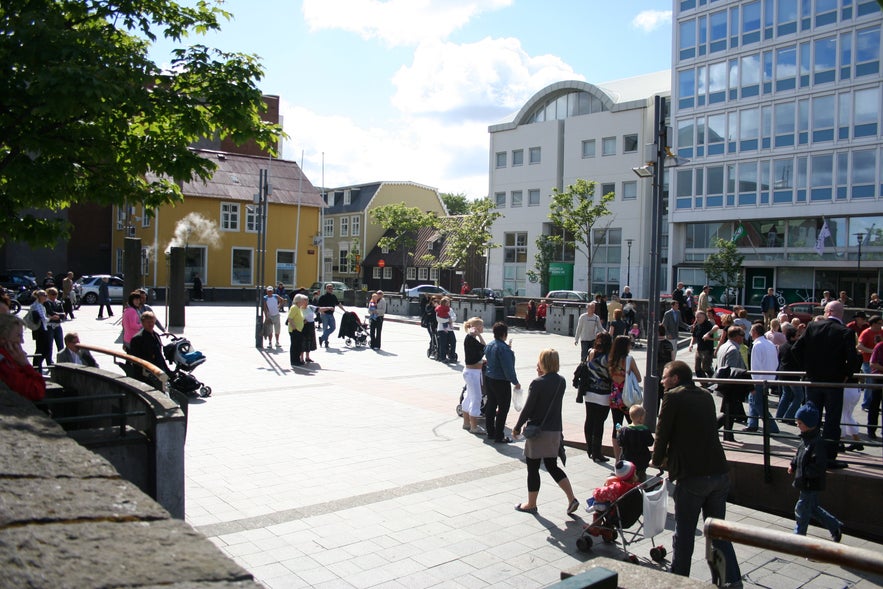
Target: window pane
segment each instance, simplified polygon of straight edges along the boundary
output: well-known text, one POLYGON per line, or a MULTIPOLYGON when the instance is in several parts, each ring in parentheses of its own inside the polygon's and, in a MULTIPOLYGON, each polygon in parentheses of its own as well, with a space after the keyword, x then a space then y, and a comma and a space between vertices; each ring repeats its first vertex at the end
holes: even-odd
POLYGON ((247 285, 252 284, 252 251, 249 249, 242 249, 234 248, 232 251, 232 261, 231 284, 240 285, 247 285))
POLYGON ((523 150, 514 150, 512 153, 512 166, 519 166, 523 165, 523 154, 524 156, 523 150))
POLYGON ((592 140, 586 140, 582 142, 582 158, 591 158, 595 157, 596 153, 596 143, 594 139, 592 140))
POLYGON ((529 164, 536 164, 541 162, 541 147, 532 147, 529 151, 529 164))
POLYGON ((623 152, 626 153, 636 152, 638 149, 638 134, 631 134, 623 136, 623 152))
POLYGON ((602 139, 602 156, 613 155, 616 153, 616 137, 607 137, 602 139))

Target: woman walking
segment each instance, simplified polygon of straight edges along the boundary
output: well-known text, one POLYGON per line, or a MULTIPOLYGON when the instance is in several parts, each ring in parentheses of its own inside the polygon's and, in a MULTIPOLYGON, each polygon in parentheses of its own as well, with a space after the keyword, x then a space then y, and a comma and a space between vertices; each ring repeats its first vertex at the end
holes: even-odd
POLYGON ((487 397, 485 412, 487 436, 495 443, 511 443, 512 439, 505 435, 505 426, 511 402, 512 387, 514 383, 516 391, 521 388, 515 370, 515 359, 514 354, 510 346, 512 342, 507 342, 508 328, 505 323, 498 322, 493 325, 493 331, 494 339, 485 347, 486 369, 485 377, 487 397))
POLYGON ((610 397, 611 414, 614 425, 612 437, 612 445, 614 452, 614 459, 618 462, 620 458, 620 449, 617 434, 624 420, 628 423, 632 423, 628 413, 628 409, 623 402, 622 395, 626 379, 629 372, 635 375, 640 383, 641 377, 640 372, 634 359, 629 353, 631 348, 631 339, 627 336, 617 336, 613 341, 609 362, 609 371, 611 379, 612 389, 610 397))
POLYGON ((586 416, 584 426, 584 432, 587 450, 590 459, 597 463, 607 462, 610 460, 602 454, 602 441, 604 429, 604 424, 610 411, 610 381, 607 369, 608 357, 612 343, 611 336, 607 333, 601 333, 596 336, 593 349, 589 351, 587 361, 579 366, 575 374, 574 384, 578 387, 577 401, 585 403, 586 416), (603 373, 599 375, 590 373, 589 365, 603 373))
POLYGON ((290 338, 290 364, 292 368, 305 365, 303 357, 304 352, 303 339, 303 332, 305 324, 303 309, 309 300, 304 294, 296 294, 289 310, 286 322, 290 338))
POLYGON ((140 331, 142 327, 141 320, 141 308, 142 300, 140 291, 132 291, 128 297, 128 303, 123 312, 122 320, 123 334, 123 348, 128 354, 129 346, 132 337, 140 331))
POLYGON ((566 495, 568 503, 566 512, 569 516, 578 509, 579 503, 573 493, 571 484, 566 474, 557 464, 557 458, 563 441, 562 402, 566 387, 566 380, 559 375, 559 355, 555 349, 546 349, 540 352, 536 369, 538 377, 531 382, 527 399, 524 407, 513 430, 513 435, 518 436, 529 419, 531 425, 539 425, 541 430, 538 435, 526 440, 524 451, 527 465, 527 478, 528 498, 526 502, 517 504, 514 509, 522 512, 537 513, 537 498, 541 483, 539 470, 541 463, 566 495))
POLYGON ((467 334, 464 340, 464 364, 463 377, 466 384, 466 393, 461 406, 464 420, 463 428, 474 434, 484 435, 488 432, 478 424, 478 419, 481 415, 481 400, 482 372, 484 361, 485 343, 482 336, 483 330, 483 320, 477 317, 473 317, 464 322, 463 326, 467 334))

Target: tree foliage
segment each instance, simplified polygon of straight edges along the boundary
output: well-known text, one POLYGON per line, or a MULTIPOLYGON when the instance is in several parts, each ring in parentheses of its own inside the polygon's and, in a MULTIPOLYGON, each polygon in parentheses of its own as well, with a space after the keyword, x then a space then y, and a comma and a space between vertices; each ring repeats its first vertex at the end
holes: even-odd
POLYGON ((718 238, 715 243, 719 251, 709 255, 704 262, 704 270, 710 282, 724 286, 724 293, 731 287, 741 289, 744 285, 744 279, 742 268, 744 256, 738 253, 738 247, 731 241, 718 238))
POLYGON ((560 236, 556 235, 548 235, 542 234, 537 237, 535 242, 537 249, 534 268, 527 271, 527 275, 540 283, 541 292, 547 292, 549 289, 551 263, 555 260, 555 256, 562 240, 560 236))
POLYGON ((494 221, 502 215, 489 199, 478 199, 468 203, 465 215, 448 217, 439 220, 440 231, 445 237, 445 256, 437 261, 438 267, 447 268, 466 269, 478 258, 482 257, 488 249, 496 246, 491 242, 492 236, 491 229, 494 221))
POLYGON ((468 213, 470 202, 465 194, 441 193, 439 194, 446 208, 449 215, 462 215, 468 213))
POLYGON ((406 274, 408 258, 413 255, 413 251, 416 245, 418 230, 424 227, 435 227, 438 221, 434 213, 425 212, 416 207, 411 207, 402 202, 394 203, 371 209, 371 215, 374 221, 380 225, 386 234, 378 240, 378 246, 392 250, 401 250, 402 256, 402 276, 404 281, 406 274))
POLYGON ((565 235, 572 237, 566 243, 572 243, 575 249, 583 251, 587 258, 587 279, 590 284, 593 255, 592 229, 601 218, 612 214, 607 204, 614 199, 614 193, 607 193, 596 200, 594 194, 596 183, 582 179, 577 179, 575 183, 569 186, 563 192, 553 188, 550 217, 552 223, 565 230, 565 235))
POLYGON ((171 0, 136 0, 115 3, 104 0, 6 0, 0 8, 0 53, 4 82, 0 90, 0 199, 3 203, 0 220, 5 229, 0 242, 22 239, 34 245, 47 245, 68 232, 64 223, 25 213, 29 209, 63 210, 80 201, 104 204, 140 203, 149 209, 183 200, 179 184, 194 178, 209 179, 216 166, 188 148, 203 138, 230 139, 239 144, 253 138, 261 146, 272 150, 280 133, 279 127, 261 122, 262 94, 256 84, 264 75, 256 56, 223 52, 198 44, 176 48, 170 57, 171 71, 164 71, 147 56, 151 43, 161 36, 181 44, 185 37, 220 29, 220 22, 231 14, 202 0, 185 6, 171 0))

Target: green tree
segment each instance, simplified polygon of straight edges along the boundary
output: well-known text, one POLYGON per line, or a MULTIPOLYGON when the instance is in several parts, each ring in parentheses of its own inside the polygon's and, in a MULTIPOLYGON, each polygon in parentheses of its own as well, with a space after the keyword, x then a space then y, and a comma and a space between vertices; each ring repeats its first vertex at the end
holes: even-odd
POLYGON ((723 286, 725 294, 730 287, 741 289, 744 285, 744 279, 742 268, 744 256, 738 253, 738 247, 731 241, 718 238, 716 242, 717 252, 709 255, 704 262, 704 269, 709 281, 723 286))
POLYGON ((475 265, 477 261, 485 255, 489 248, 498 247, 491 242, 492 236, 491 229, 494 221, 502 215, 488 198, 474 200, 468 203, 466 213, 462 215, 445 217, 439 220, 439 230, 445 237, 445 256, 436 260, 436 265, 441 268, 450 268, 467 270, 475 265))
POLYGON ((372 219, 381 226, 385 234, 378 242, 378 246, 392 250, 400 250, 402 257, 401 265, 403 286, 406 280, 408 260, 413 255, 419 229, 436 226, 438 220, 435 214, 423 211, 416 207, 410 207, 403 202, 381 206, 371 210, 372 219))
POLYGON ((535 256, 535 264, 534 268, 527 271, 527 274, 533 281, 534 279, 540 283, 542 293, 548 292, 550 279, 550 265, 555 260, 555 256, 561 242, 561 237, 556 235, 548 235, 542 234, 537 237, 535 242, 537 249, 535 256))
POLYGON ((576 250, 582 250, 587 258, 587 279, 591 284, 591 272, 594 251, 592 237, 592 230, 601 218, 612 214, 607 204, 614 199, 614 193, 610 193, 603 195, 596 200, 594 194, 596 183, 582 179, 577 179, 575 183, 567 187, 566 191, 562 192, 557 189, 553 189, 550 218, 553 223, 565 231, 566 243, 571 243, 576 250))
POLYGON ((0 92, 0 222, 4 229, 0 242, 23 240, 35 246, 50 245, 70 231, 65 222, 25 213, 28 209, 64 210, 78 201, 105 204, 141 203, 151 210, 183 199, 179 184, 196 178, 209 179, 217 166, 188 148, 200 138, 228 138, 239 144, 253 138, 261 146, 272 150, 280 134, 279 128, 261 121, 262 94, 256 85, 264 73, 255 56, 218 51, 199 44, 177 48, 169 58, 171 69, 165 72, 147 56, 151 45, 160 36, 179 43, 186 37, 220 29, 220 21, 232 15, 202 0, 184 6, 171 0, 139 0, 117 3, 100 0, 6 0, 0 8, 0 56, 4 80, 0 92))
POLYGON ((439 194, 446 208, 449 215, 462 215, 468 213, 470 202, 465 194, 441 193, 439 194))

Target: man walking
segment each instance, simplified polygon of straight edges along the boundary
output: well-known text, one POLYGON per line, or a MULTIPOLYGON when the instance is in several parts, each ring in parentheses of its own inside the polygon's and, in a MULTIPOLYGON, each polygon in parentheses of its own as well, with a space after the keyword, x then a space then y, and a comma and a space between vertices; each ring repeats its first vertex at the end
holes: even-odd
POLYGON ((574 345, 581 344, 580 362, 585 362, 587 358, 589 349, 591 348, 597 335, 605 332, 600 319, 595 313, 595 302, 588 302, 586 309, 586 313, 581 314, 578 320, 574 335, 574 345))
POLYGON ((767 288, 767 294, 762 298, 761 307, 764 319, 764 328, 769 329, 770 320, 776 318, 780 309, 778 301, 773 288, 767 288))
MULTIPOLYGON (((652 456, 652 464, 669 471, 670 478, 675 482, 674 499, 675 518, 674 549, 671 571, 676 575, 689 576, 697 526, 699 516, 724 519, 726 515, 726 500, 730 486, 727 461, 717 433, 717 417, 712 394, 694 384, 691 370, 685 362, 675 360, 666 365, 661 378, 666 393, 663 397, 657 426, 656 439, 652 456)), ((725 561, 725 582, 727 587, 742 587, 741 574, 732 543, 713 539, 714 547, 722 553, 725 561)))
POLYGON ((718 329, 714 323, 708 320, 706 312, 701 311, 696 312, 696 320, 692 327, 692 338, 688 351, 692 351, 695 345, 696 349, 695 364, 695 374, 700 377, 711 377, 713 373, 713 365, 715 340, 714 336, 718 329))
POLYGON ((681 317, 679 302, 673 300, 671 303, 671 308, 665 312, 661 321, 666 333, 666 337, 672 344, 676 351, 679 331, 683 326, 688 332, 691 328, 684 324, 681 317))
POLYGON ((710 288, 709 284, 702 287, 702 291, 698 297, 697 310, 702 311, 707 313, 710 308, 710 303, 709 298, 710 288))
POLYGON ((334 315, 335 308, 340 308, 343 312, 347 312, 333 292, 334 288, 333 284, 329 283, 325 285, 325 292, 318 300, 318 306, 329 308, 322 313, 321 317, 323 329, 322 334, 319 339, 319 345, 322 346, 323 342, 326 349, 329 347, 329 338, 331 334, 336 328, 336 323, 334 315))
MULTIPOLYGON (((794 357, 804 370, 808 381, 823 383, 845 383, 852 374, 860 370, 861 364, 856 348, 857 343, 855 333, 844 325, 842 320, 844 308, 841 302, 833 301, 826 304, 824 312, 824 320, 810 322, 805 331, 804 335, 797 340, 792 348, 794 357)), ((843 402, 843 387, 807 387, 807 400, 812 401, 824 416, 822 435, 827 448, 828 468, 845 468, 847 463, 836 460, 841 432, 840 424, 843 402)))
MULTIPOLYGON (((778 355, 776 347, 771 341, 764 336, 764 327, 759 323, 755 323, 751 329, 751 333, 753 344, 751 350, 751 370, 761 372, 776 371, 778 367, 778 355)), ((758 417, 763 414, 769 432, 774 434, 779 432, 778 424, 773 420, 768 408, 764 413, 764 397, 767 392, 763 384, 755 384, 754 392, 749 394, 748 425, 745 431, 754 432, 758 431, 758 417)), ((771 380, 775 379, 775 375, 753 373, 751 378, 757 381, 771 380)))

